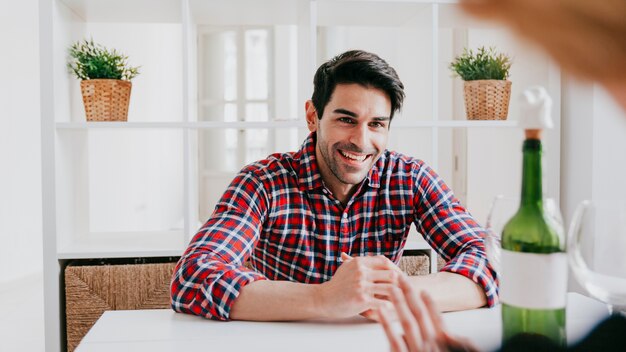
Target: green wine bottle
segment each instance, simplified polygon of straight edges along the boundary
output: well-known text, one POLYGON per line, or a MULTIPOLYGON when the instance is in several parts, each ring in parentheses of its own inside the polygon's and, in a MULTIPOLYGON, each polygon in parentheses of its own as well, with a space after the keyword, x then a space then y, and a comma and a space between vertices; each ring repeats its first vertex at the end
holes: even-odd
POLYGON ((538 130, 528 130, 523 146, 523 175, 520 207, 517 212, 503 228, 501 241, 502 245, 502 274, 500 284, 500 297, 502 305, 503 343, 518 334, 529 334, 534 339, 548 338, 558 345, 566 346, 566 313, 567 265, 565 251, 564 234, 561 226, 553 226, 554 222, 549 219, 544 211, 542 188, 542 168, 541 163, 542 145, 538 130))

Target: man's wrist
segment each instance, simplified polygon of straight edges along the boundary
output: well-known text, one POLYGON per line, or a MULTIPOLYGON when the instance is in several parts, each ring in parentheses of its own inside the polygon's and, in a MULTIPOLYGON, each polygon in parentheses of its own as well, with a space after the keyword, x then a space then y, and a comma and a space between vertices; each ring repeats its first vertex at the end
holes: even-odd
POLYGON ((313 304, 312 308, 317 315, 318 313, 320 317, 325 318, 329 316, 326 302, 325 297, 325 287, 324 289, 325 282, 320 284, 315 284, 309 285, 311 294, 311 301, 313 304))

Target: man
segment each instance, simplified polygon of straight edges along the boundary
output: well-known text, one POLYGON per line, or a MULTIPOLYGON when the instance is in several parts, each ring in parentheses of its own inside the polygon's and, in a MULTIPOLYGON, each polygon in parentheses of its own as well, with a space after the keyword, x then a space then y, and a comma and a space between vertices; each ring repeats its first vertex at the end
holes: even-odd
POLYGON ((311 133, 298 152, 273 155, 243 168, 225 192, 211 217, 195 236, 177 266, 171 285, 172 306, 174 310, 214 319, 271 320, 291 320, 326 317, 346 317, 361 313, 376 320, 372 309, 388 304, 388 298, 399 277, 397 266, 412 222, 447 263, 440 273, 411 279, 412 286, 431 294, 440 310, 459 310, 495 304, 497 299, 497 277, 486 258, 482 230, 435 172, 419 160, 386 150, 390 124, 395 112, 401 108, 404 97, 403 86, 394 69, 376 55, 361 51, 348 51, 320 66, 315 75, 313 98, 306 102, 306 119, 311 133), (243 266, 249 260, 255 271, 243 266))

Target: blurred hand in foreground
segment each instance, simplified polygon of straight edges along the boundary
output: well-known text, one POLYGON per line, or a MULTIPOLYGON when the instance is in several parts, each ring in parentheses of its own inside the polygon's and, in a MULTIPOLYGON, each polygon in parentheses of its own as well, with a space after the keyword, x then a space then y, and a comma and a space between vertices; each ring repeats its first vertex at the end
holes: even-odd
POLYGON ((459 5, 468 13, 477 17, 502 23, 508 26, 520 36, 539 46, 555 59, 563 69, 575 75, 588 80, 595 81, 605 86, 626 110, 626 71, 622 68, 626 60, 626 1, 622 0, 461 0, 459 5))
POLYGON ((409 283, 406 275, 400 275, 398 279, 398 286, 392 292, 389 297, 396 311, 383 307, 378 309, 378 316, 390 344, 391 351, 395 352, 436 351, 478 351, 468 339, 453 336, 446 331, 441 316, 437 310, 433 301, 427 293, 423 292, 418 293, 409 283), (396 314, 403 331, 395 330, 393 322, 396 314))

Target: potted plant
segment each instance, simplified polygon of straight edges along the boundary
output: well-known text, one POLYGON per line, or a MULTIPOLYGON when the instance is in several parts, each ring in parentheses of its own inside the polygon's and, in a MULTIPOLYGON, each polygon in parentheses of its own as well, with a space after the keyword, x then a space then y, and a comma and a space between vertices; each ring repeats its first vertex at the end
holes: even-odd
POLYGON ((132 67, 128 65, 126 56, 114 50, 110 50, 96 43, 92 39, 75 42, 69 49, 71 59, 68 66, 78 79, 81 79, 81 90, 87 121, 127 121, 128 109, 131 89, 132 85, 130 81, 138 74, 138 67, 132 67))
POLYGON ((450 65, 450 69, 464 80, 464 96, 467 118, 471 120, 506 120, 510 98, 511 83, 508 79, 511 62, 510 57, 503 53, 499 53, 493 48, 480 47, 476 51, 464 49, 463 54, 455 58, 450 65))

